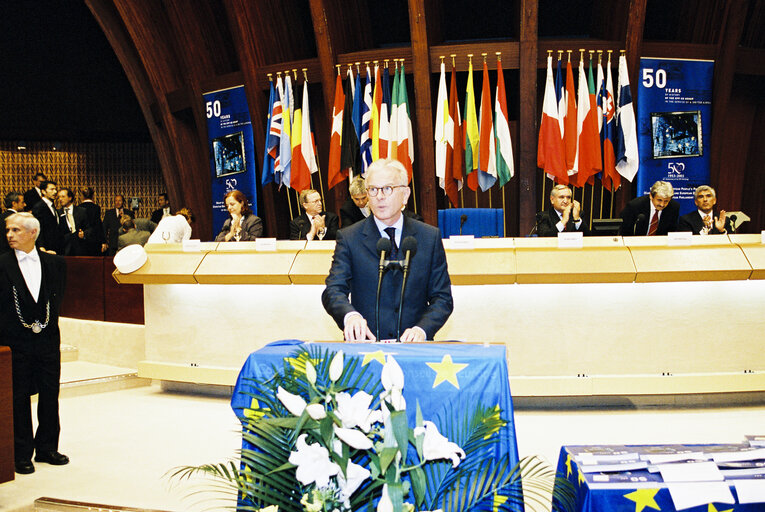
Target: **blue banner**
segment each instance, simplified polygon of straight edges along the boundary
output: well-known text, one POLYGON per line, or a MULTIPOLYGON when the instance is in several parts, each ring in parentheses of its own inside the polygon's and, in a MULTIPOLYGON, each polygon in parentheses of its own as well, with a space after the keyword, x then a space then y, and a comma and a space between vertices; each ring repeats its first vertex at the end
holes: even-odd
POLYGON ((640 166, 637 178, 637 196, 647 195, 652 184, 658 180, 670 182, 675 190, 674 199, 680 202, 681 215, 694 210, 693 192, 698 185, 709 184, 710 168, 710 149, 708 143, 711 132, 711 108, 714 61, 671 59, 641 58, 640 78, 637 107, 637 125, 640 166))
POLYGON ((206 112, 210 157, 212 191, 212 212, 213 238, 218 232, 229 215, 224 204, 223 198, 226 193, 235 189, 242 191, 247 197, 254 214, 257 215, 257 182, 254 143, 249 109, 244 86, 231 88, 203 94, 206 112))

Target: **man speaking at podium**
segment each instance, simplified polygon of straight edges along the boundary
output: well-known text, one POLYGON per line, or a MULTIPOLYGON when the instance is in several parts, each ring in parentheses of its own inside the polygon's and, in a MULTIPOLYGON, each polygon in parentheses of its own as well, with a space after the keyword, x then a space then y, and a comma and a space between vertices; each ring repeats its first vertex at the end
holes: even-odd
POLYGON ((373 341, 377 339, 376 306, 377 289, 381 260, 386 269, 382 271, 379 308, 379 339, 396 339, 403 276, 402 265, 409 255, 409 274, 406 282, 400 326, 402 342, 417 342, 431 339, 447 320, 453 309, 450 280, 443 246, 438 229, 403 215, 402 210, 410 196, 407 171, 399 161, 383 158, 372 163, 367 170, 366 185, 372 216, 339 231, 332 264, 322 296, 323 306, 343 331, 346 341, 373 341))

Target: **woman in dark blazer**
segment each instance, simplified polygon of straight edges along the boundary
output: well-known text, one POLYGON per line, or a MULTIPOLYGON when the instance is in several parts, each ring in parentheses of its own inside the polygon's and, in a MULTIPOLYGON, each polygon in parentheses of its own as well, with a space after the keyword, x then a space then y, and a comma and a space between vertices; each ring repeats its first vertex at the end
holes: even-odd
POLYGON ((231 217, 225 221, 219 234, 216 236, 215 241, 221 242, 236 241, 250 241, 254 240, 258 237, 262 236, 263 228, 261 219, 255 215, 249 207, 247 198, 240 190, 232 190, 225 195, 224 202, 231 217))

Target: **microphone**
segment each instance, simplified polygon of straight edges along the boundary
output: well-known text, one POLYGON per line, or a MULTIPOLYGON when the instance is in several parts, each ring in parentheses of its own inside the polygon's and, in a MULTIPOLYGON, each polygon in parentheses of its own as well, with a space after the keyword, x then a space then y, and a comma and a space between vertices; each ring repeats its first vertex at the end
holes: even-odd
MULTIPOLYGON (((460 223, 459 230, 459 234, 462 235, 462 229, 468 218, 466 214, 462 214, 460 217, 460 223)), ((415 246, 416 248, 416 243, 415 246)))
POLYGON ((736 231, 735 221, 737 220, 737 217, 734 213, 732 216, 731 214, 729 218, 730 220, 730 225, 733 232, 734 234, 736 231))
POLYGON ((538 231, 538 225, 539 223, 542 219, 545 214, 544 212, 537 212, 535 215, 535 221, 534 225, 532 229, 527 236, 531 236, 533 234, 538 231))
POLYGON ((377 252, 380 257, 378 271, 378 280, 376 294, 375 310, 376 338, 378 342, 380 339, 380 326, 379 315, 380 301, 381 285, 384 273, 387 269, 387 263, 385 259, 386 255, 390 253, 392 246, 391 240, 388 238, 382 237, 377 241, 376 248, 377 252))
POLYGON ((645 214, 641 213, 637 216, 637 218, 634 225, 633 226, 633 236, 636 236, 639 230, 638 229, 638 225, 642 226, 646 221, 647 217, 645 214))
POLYGON ((403 276, 400 294, 399 309, 397 319, 396 331, 397 335, 396 342, 400 342, 400 329, 404 304, 404 294, 411 260, 415 255, 417 251, 417 240, 412 236, 407 236, 402 241, 400 249, 405 255, 402 266, 403 270, 403 276))

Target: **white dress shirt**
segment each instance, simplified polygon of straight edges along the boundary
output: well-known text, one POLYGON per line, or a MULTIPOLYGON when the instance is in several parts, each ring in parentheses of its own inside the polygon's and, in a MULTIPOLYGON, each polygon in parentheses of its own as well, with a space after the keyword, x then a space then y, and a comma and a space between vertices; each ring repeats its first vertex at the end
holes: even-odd
POLYGON ((28 289, 36 302, 38 300, 41 284, 41 269, 40 256, 34 247, 28 254, 17 249, 14 251, 22 274, 28 289))

